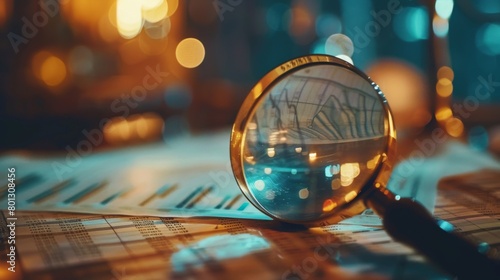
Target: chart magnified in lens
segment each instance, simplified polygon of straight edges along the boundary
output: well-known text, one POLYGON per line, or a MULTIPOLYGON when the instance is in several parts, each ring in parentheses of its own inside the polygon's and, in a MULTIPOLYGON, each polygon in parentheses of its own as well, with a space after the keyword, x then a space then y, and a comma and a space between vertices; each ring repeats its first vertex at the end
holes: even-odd
POLYGON ((243 164, 244 174, 250 195, 267 211, 284 220, 316 220, 328 215, 333 211, 356 198, 361 189, 372 175, 387 144, 387 132, 384 126, 385 112, 383 104, 375 85, 346 67, 339 65, 318 64, 301 68, 278 81, 267 89, 251 114, 244 133, 243 164))

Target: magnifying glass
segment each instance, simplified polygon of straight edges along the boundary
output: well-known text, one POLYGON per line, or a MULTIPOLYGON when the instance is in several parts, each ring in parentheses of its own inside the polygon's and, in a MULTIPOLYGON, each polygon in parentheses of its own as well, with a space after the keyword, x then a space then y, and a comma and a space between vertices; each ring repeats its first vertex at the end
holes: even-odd
POLYGON ((358 214, 369 207, 382 217, 385 229, 394 239, 411 246, 450 273, 465 279, 500 279, 500 268, 497 263, 478 251, 475 246, 457 236, 442 229, 424 207, 412 200, 395 195, 385 188, 395 157, 396 132, 390 108, 380 88, 361 71, 343 60, 328 55, 311 55, 293 59, 277 67, 263 77, 253 88, 244 101, 237 116, 231 133, 230 158, 234 175, 241 190, 248 200, 258 209, 274 219, 289 223, 311 226, 329 225, 358 214))

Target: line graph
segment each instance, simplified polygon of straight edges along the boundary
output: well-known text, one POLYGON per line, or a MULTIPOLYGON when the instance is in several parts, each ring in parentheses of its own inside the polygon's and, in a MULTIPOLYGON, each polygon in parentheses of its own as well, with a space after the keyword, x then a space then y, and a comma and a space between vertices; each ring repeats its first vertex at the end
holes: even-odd
POLYGON ((286 137, 294 140, 299 143, 314 141, 320 143, 336 141, 346 141, 378 138, 384 135, 384 111, 376 92, 366 80, 359 81, 360 77, 349 71, 339 67, 318 66, 313 69, 304 69, 287 77, 270 89, 267 99, 262 102, 255 115, 253 121, 257 127, 254 133, 260 142, 273 144, 273 134, 286 132, 286 137))

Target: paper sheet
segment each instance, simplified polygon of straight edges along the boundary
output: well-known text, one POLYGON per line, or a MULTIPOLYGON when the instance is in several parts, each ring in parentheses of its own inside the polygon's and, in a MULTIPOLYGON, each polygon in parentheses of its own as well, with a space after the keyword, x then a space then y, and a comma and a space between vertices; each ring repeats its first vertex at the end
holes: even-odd
POLYGON ((438 155, 428 158, 409 158, 399 163, 392 172, 388 187, 391 191, 403 197, 410 197, 418 201, 432 213, 436 204, 436 196, 438 181, 444 177, 476 171, 483 169, 500 169, 500 162, 487 153, 476 151, 463 143, 450 141, 444 147, 438 155))
MULTIPOLYGON (((81 159, 63 173, 55 171, 54 162, 68 165, 65 156, 39 160, 21 157, 1 157, 0 168, 14 166, 18 175, 16 229, 17 268, 28 278, 66 279, 70 274, 72 279, 163 279, 167 278, 246 279, 452 279, 444 273, 425 261, 411 249, 393 241, 380 226, 380 219, 368 210, 361 215, 336 225, 309 229, 285 225, 270 220, 254 208, 241 196, 227 164, 226 134, 191 139, 191 142, 175 143, 168 147, 156 146, 136 148, 128 151, 109 152, 81 159), (42 210, 96 213, 100 214, 49 213, 42 210), (128 214, 136 216, 124 216, 115 214, 128 214)), ((492 198, 483 203, 476 196, 448 186, 439 191, 435 214, 453 224, 457 231, 489 250, 493 257, 499 257, 500 248, 499 195, 498 183, 490 189, 480 189, 479 196, 492 198)), ((2 244, 0 275, 3 280, 21 275, 7 272, 5 260, 9 230, 6 226, 9 216, 8 211, 3 211, 0 221, 2 244)), ((0 185, 2 209, 6 204, 6 186, 0 185)))
MULTIPOLYGON (((216 218, 179 218, 139 217, 52 213, 18 213, 17 246, 22 266, 26 277, 51 277, 55 279, 69 275, 74 279, 163 279, 167 278, 242 279, 453 279, 425 261, 411 249, 392 240, 380 227, 348 223, 308 229, 281 224, 275 221, 216 218)), ((436 205, 436 215, 452 224, 457 232, 484 248, 488 248, 491 257, 500 258, 500 207, 500 189, 498 172, 487 181, 480 175, 465 175, 468 179, 481 178, 480 187, 470 188, 471 184, 456 184, 451 181, 443 181, 436 205), (464 185, 469 187, 464 193, 464 185)), ((369 209, 363 216, 371 216, 369 209)), ((4 223, 0 228, 6 229, 4 223)))
MULTIPOLYGON (((81 156, 74 150, 57 157, 38 159, 31 157, 9 156, 0 158, 0 170, 6 170, 10 167, 16 167, 16 201, 18 209, 30 211, 55 211, 108 214, 145 215, 182 217, 197 216, 244 218, 269 220, 270 219, 252 206, 242 194, 236 183, 229 165, 229 133, 225 132, 180 140, 169 145, 155 144, 150 146, 107 152, 90 156, 81 156)), ((0 172, 0 209, 7 207, 7 172, 0 172)))

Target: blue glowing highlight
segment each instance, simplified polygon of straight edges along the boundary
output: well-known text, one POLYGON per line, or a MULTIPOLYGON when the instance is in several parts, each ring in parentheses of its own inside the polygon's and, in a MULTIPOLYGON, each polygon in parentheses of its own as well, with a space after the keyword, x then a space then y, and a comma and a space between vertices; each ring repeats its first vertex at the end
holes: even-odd
POLYGON ((476 46, 484 53, 491 56, 500 55, 500 24, 486 24, 481 26, 478 31, 476 35, 476 46))
POLYGON ((315 24, 316 35, 317 34, 319 38, 320 37, 327 37, 331 35, 332 34, 340 33, 342 29, 342 24, 339 18, 336 16, 332 14, 322 14, 317 17, 315 24))
POLYGON ((321 38, 315 42, 312 46, 310 52, 313 54, 326 54, 325 47, 325 45, 327 38, 321 38))
POLYGON ((424 40, 428 38, 429 18, 427 10, 423 7, 413 7, 409 8, 404 8, 400 13, 395 15, 393 27, 395 32, 398 37, 404 41, 409 42, 414 42, 420 40, 424 40))
POLYGON ((444 19, 449 19, 452 13, 454 5, 454 1, 452 0, 437 0, 435 4, 435 10, 437 15, 444 19))

